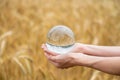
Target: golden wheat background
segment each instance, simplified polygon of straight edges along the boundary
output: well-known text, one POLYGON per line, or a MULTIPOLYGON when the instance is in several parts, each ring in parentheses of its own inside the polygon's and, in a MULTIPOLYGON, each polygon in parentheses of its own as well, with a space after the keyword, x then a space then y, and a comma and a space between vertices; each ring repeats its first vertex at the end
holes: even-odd
POLYGON ((54 26, 56 25, 60 25, 60 24, 68 26, 72 29, 75 34, 76 40, 78 42, 90 44, 103 45, 120 45, 120 0, 0 0, 0 80, 120 80, 119 76, 110 75, 105 73, 88 68, 82 67, 75 67, 68 69, 63 70, 61 69, 56 68, 47 61, 40 46, 41 46, 41 44, 46 42, 46 35, 49 29, 54 26))

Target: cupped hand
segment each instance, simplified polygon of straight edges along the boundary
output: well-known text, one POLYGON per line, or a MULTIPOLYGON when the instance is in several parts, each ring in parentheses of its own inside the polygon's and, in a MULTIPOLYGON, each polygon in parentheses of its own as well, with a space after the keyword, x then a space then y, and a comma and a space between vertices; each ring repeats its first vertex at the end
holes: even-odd
POLYGON ((86 55, 82 53, 78 53, 79 51, 77 49, 77 45, 79 44, 75 44, 75 45, 73 49, 73 51, 72 49, 69 53, 63 54, 58 54, 54 52, 48 50, 45 44, 43 44, 42 47, 45 53, 45 55, 50 62, 54 65, 59 68, 67 68, 80 65, 81 66, 85 65, 87 61, 87 55, 86 55))

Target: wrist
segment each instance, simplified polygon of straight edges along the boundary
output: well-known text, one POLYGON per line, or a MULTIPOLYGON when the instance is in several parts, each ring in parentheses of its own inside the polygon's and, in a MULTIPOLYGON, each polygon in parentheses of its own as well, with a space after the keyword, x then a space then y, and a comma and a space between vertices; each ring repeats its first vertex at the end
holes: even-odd
POLYGON ((94 65, 98 64, 105 59, 104 58, 104 57, 91 56, 88 56, 88 62, 86 64, 87 68, 88 67, 94 68, 94 65))
POLYGON ((85 53, 87 48, 87 45, 78 43, 77 42, 76 47, 77 51, 80 53, 85 53))
POLYGON ((88 56, 82 53, 74 53, 72 56, 73 62, 75 66, 85 66, 89 65, 89 62, 87 61, 89 61, 87 57, 88 56))
POLYGON ((102 61, 103 59, 104 61, 104 57, 99 57, 87 55, 81 53, 77 53, 75 57, 74 55, 74 62, 77 66, 81 66, 92 67, 96 64, 102 61))

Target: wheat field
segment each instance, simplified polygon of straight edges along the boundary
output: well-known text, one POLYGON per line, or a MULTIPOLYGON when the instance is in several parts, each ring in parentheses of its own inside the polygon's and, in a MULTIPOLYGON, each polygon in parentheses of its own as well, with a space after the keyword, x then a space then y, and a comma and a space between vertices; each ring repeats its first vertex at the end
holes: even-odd
POLYGON ((89 68, 79 66, 67 69, 59 69, 54 66, 48 62, 41 48, 41 44, 46 42, 46 35, 50 28, 56 25, 65 25, 71 28, 75 34, 76 42, 85 43, 87 44, 102 45, 116 46, 120 45, 120 0, 0 0, 0 80, 120 80, 120 77, 118 76, 108 74, 89 68))

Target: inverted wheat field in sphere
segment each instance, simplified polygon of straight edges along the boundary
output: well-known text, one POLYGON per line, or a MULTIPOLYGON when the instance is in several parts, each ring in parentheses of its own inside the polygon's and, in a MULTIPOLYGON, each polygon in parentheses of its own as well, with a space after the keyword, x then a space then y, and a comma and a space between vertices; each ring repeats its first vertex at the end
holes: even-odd
POLYGON ((72 30, 65 26, 61 25, 57 26, 56 26, 51 29, 50 30, 47 35, 47 43, 46 44, 48 49, 52 51, 57 53, 62 54, 69 52, 73 47, 75 42, 74 36, 74 32, 73 34, 72 30))

